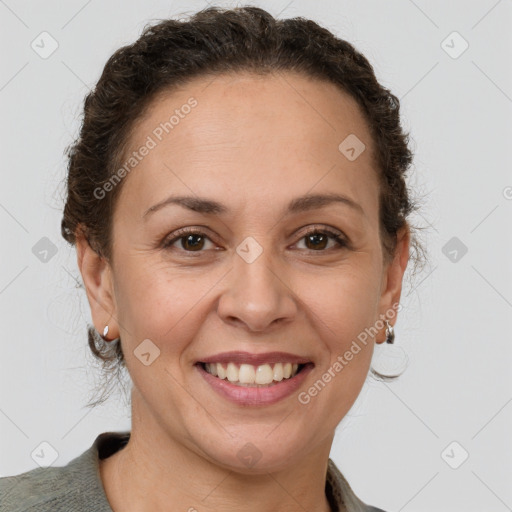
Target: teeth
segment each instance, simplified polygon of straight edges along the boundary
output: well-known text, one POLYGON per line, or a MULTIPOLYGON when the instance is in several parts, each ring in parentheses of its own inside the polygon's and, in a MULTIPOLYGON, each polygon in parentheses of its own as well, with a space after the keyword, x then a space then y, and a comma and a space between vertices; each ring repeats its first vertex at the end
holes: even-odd
POLYGON ((284 376, 283 375, 283 365, 281 364, 277 364, 274 366, 273 373, 273 380, 278 381, 278 382, 282 380, 283 380, 284 376))
POLYGON ((239 370, 237 366, 233 363, 228 363, 226 373, 227 379, 231 382, 235 382, 239 380, 239 370))
POLYGON ((270 384, 273 380, 273 370, 269 364, 265 364, 257 367, 255 374, 255 384, 270 384))
POLYGON ((226 367, 219 363, 208 363, 204 365, 207 372, 221 379, 226 379, 231 382, 242 385, 249 385, 253 384, 260 385, 270 385, 273 381, 278 382, 292 377, 297 374, 299 365, 290 363, 276 363, 272 365, 266 364, 255 366, 248 364, 238 364, 231 362, 226 367))
MULTIPOLYGON (((206 368, 208 372, 215 376, 217 376, 217 365, 215 364, 206 364, 206 368)), ((222 377, 220 378, 225 378, 225 372, 222 377)))
POLYGON ((237 379, 240 383, 247 384, 254 383, 256 376, 255 370, 253 366, 248 364, 241 364, 238 374, 238 379, 237 379))
MULTIPOLYGON (((225 379, 226 377, 226 370, 219 364, 212 363, 211 365, 210 363, 210 367, 216 368, 216 372, 218 377, 221 379, 225 379)), ((213 372, 209 372, 213 375, 215 375, 215 373, 213 372)), ((207 366, 207 370, 208 372, 208 368, 207 366)))

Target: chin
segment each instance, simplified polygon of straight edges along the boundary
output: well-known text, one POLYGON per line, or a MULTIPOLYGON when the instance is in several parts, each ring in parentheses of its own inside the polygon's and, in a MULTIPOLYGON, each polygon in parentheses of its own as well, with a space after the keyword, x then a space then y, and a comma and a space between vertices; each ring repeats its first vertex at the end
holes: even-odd
POLYGON ((228 470, 243 474, 263 474, 271 472, 278 472, 299 463, 307 454, 305 447, 311 446, 310 439, 300 435, 296 432, 291 433, 284 430, 278 433, 275 425, 271 428, 259 425, 250 427, 244 429, 239 425, 232 438, 225 435, 221 441, 213 436, 207 436, 212 442, 207 446, 200 447, 204 442, 197 445, 210 461, 228 470))

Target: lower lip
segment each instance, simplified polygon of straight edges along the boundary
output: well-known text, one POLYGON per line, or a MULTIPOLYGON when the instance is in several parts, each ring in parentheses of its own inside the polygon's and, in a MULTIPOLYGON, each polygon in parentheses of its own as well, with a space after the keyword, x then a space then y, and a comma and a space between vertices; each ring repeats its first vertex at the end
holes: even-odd
POLYGON ((238 386, 226 380, 220 379, 205 371, 201 364, 195 364, 196 368, 205 380, 218 394, 239 405, 253 406, 270 405, 286 398, 293 394, 301 385, 309 373, 313 368, 313 364, 308 364, 297 374, 294 377, 286 379, 267 387, 256 387, 238 386))

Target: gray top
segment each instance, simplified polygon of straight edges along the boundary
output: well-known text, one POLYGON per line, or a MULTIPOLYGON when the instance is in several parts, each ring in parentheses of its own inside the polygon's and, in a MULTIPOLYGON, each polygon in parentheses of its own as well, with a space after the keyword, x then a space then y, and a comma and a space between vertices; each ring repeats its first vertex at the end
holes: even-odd
MULTIPOLYGON (((14 476, 0 478, 0 512, 83 512, 113 512, 107 499, 99 471, 99 459, 106 458, 122 448, 129 441, 130 431, 124 432, 105 432, 98 435, 90 448, 64 466, 36 468, 14 476)), ((358 498, 331 459, 329 459, 326 483, 326 495, 334 512, 339 512, 340 506, 344 503, 348 512, 384 512, 383 510, 367 505, 358 498)))

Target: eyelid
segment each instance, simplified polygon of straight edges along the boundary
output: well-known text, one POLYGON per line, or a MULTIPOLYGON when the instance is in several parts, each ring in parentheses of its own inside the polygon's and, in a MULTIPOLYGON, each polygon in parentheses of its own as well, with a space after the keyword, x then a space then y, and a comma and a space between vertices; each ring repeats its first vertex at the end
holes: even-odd
MULTIPOLYGON (((325 232, 330 234, 334 234, 346 238, 345 234, 340 230, 336 228, 332 227, 328 225, 318 224, 311 225, 307 225, 304 234, 304 236, 311 233, 320 232, 325 232)), ((299 230, 303 228, 299 228, 299 230)))
MULTIPOLYGON (((162 243, 163 249, 168 248, 175 243, 186 236, 191 235, 195 235, 202 236, 205 238, 207 238, 214 243, 216 243, 209 234, 210 230, 203 226, 196 226, 194 227, 190 227, 180 228, 164 238, 162 243)), ((193 253, 194 251, 187 251, 183 251, 186 252, 193 253)), ((195 251, 199 253, 205 251, 195 251)))
MULTIPOLYGON (((315 224, 306 226, 307 230, 303 232, 294 245, 300 242, 307 236, 319 233, 327 235, 336 242, 337 247, 326 250, 321 250, 317 251, 310 249, 305 249, 310 252, 327 253, 334 249, 351 248, 351 243, 347 236, 339 229, 326 225, 315 224)), ((167 249, 184 237, 188 235, 195 235, 202 236, 207 239, 216 244, 215 240, 208 235, 209 229, 204 226, 195 226, 193 227, 187 227, 178 229, 164 239, 162 243, 163 248, 167 249)), ((183 251, 182 252, 193 254, 200 254, 204 250, 196 251, 183 251)), ((303 228, 299 228, 296 232, 301 230, 303 228)))
MULTIPOLYGON (((327 225, 313 225, 308 227, 308 228, 299 238, 299 242, 304 238, 311 235, 316 234, 326 234, 337 243, 338 249, 351 247, 351 243, 348 237, 340 230, 336 228, 331 227, 327 225)), ((330 250, 318 251, 310 250, 310 252, 326 253, 330 250)))

